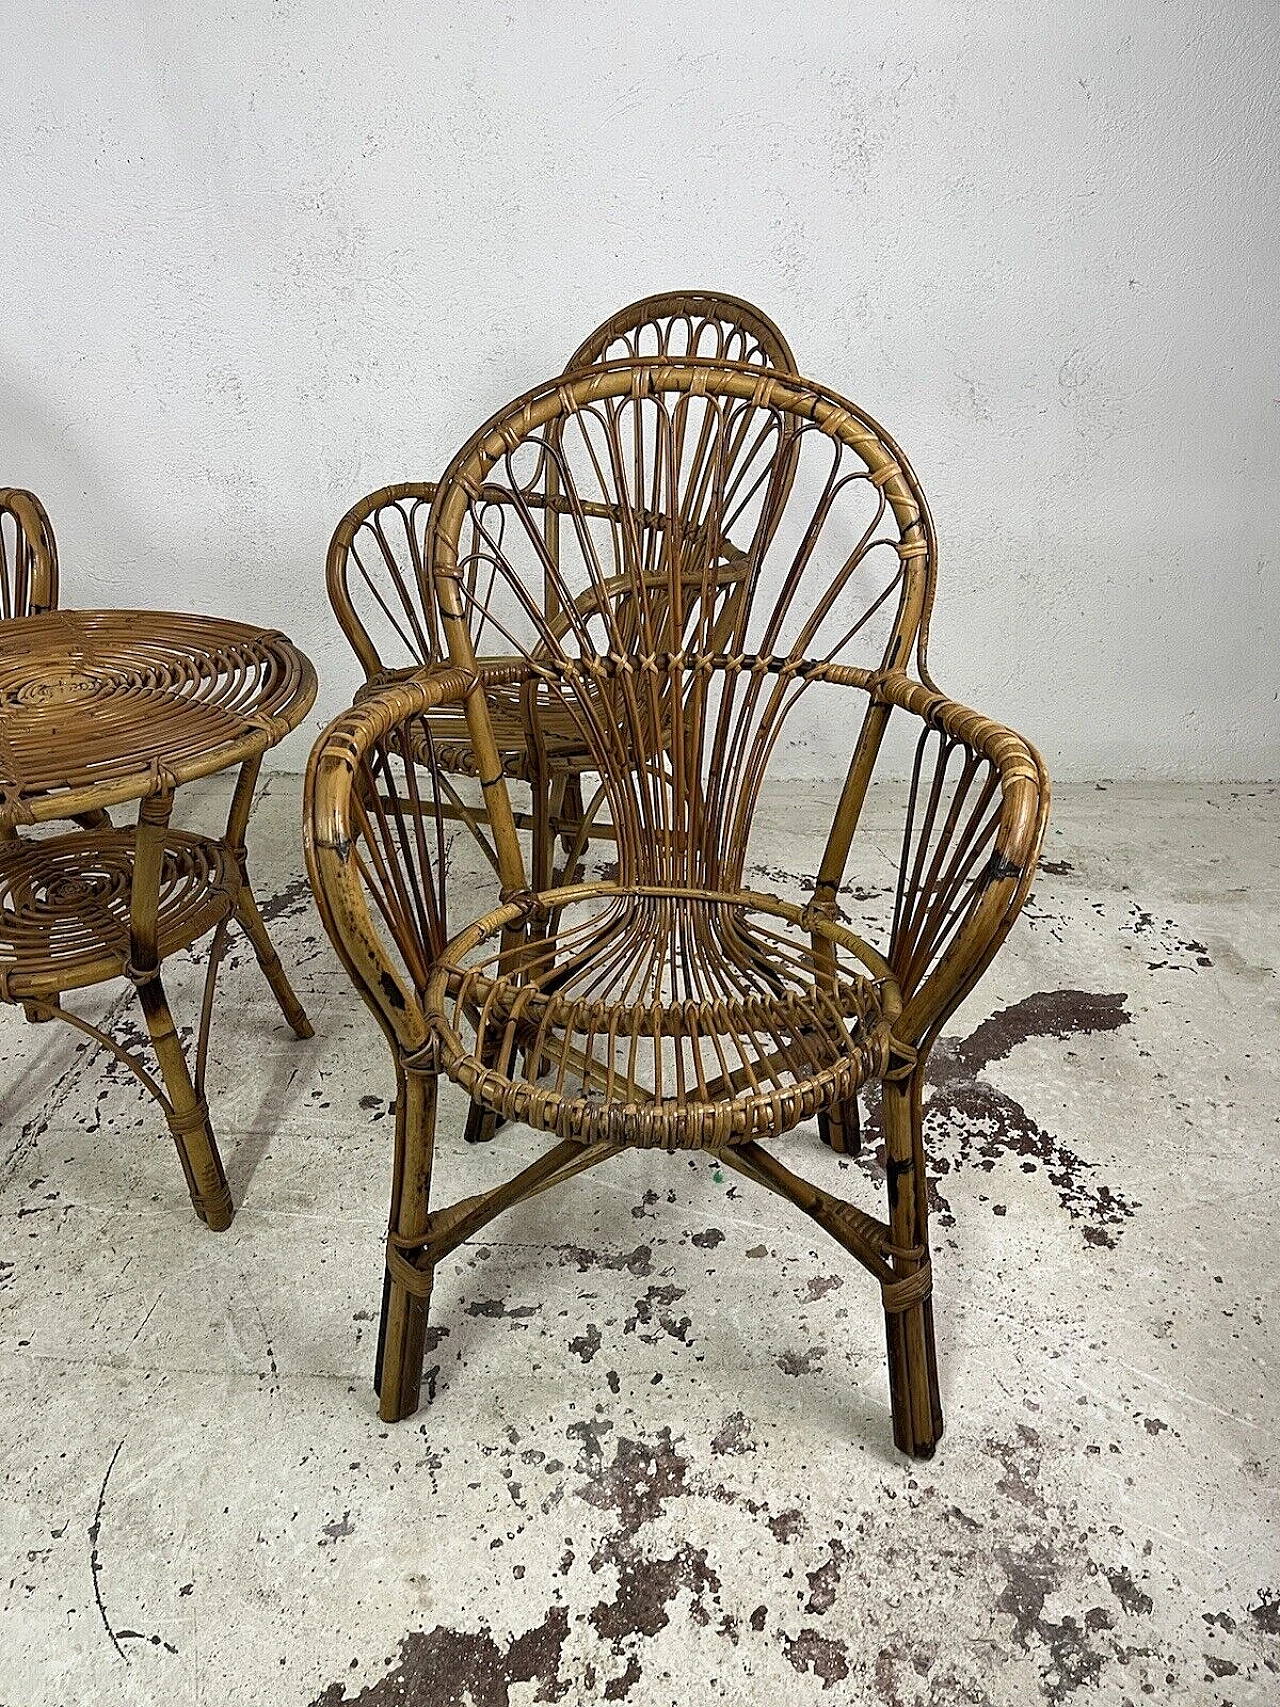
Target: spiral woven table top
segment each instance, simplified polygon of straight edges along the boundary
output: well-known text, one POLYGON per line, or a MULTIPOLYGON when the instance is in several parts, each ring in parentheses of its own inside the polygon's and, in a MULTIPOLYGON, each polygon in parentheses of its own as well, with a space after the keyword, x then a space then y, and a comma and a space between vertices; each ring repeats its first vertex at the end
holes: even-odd
POLYGON ((232 620, 180 613, 60 610, 0 623, 0 826, 38 822, 159 793, 262 753, 298 725, 315 700, 316 678, 312 664, 281 634, 232 620))

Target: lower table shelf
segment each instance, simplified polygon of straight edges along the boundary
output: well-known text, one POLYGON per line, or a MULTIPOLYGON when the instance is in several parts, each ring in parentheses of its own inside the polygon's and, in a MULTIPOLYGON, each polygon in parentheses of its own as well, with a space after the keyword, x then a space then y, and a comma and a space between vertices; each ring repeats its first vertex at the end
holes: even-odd
MULTIPOLYGON (((134 829, 77 831, 48 837, 25 836, 0 842, 0 997, 13 1001, 51 996, 118 977, 125 971, 129 954, 129 919, 135 860, 134 829)), ((164 835, 157 924, 157 948, 160 961, 191 944, 233 911, 240 880, 236 865, 221 843, 205 837, 169 830, 164 835)))

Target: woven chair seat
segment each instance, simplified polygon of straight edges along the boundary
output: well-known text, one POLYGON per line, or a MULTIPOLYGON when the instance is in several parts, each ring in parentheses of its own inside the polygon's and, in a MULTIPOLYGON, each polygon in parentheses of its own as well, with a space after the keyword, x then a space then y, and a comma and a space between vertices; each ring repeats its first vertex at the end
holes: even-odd
POLYGON ((901 1006, 897 986, 881 956, 840 924, 765 895, 608 888, 595 884, 523 897, 487 915, 453 937, 432 969, 423 1005, 445 1072, 483 1107, 582 1143, 613 1142, 663 1149, 720 1148, 789 1129, 838 1103, 886 1068, 890 1027, 901 1006), (554 938, 499 947, 504 931, 545 921, 548 912, 561 919, 554 938))
MULTIPOLYGON (((523 703, 523 689, 516 684, 488 688, 486 695, 494 737, 506 776, 528 781, 532 768, 527 712, 523 703)), ((461 708, 441 708, 427 720, 438 766, 447 772, 470 777, 478 776, 477 764, 467 727, 465 715, 461 708)), ((540 700, 537 713, 541 736, 549 759, 556 764, 585 761, 588 755, 581 736, 563 707, 540 700)))
MULTIPOLYGON (((533 768, 527 715, 521 685, 504 683, 487 688, 489 713, 504 774, 514 780, 529 781, 533 768)), ((430 730, 430 744, 423 738, 415 742, 417 760, 426 765, 433 763, 446 773, 472 778, 480 775, 463 708, 457 705, 439 708, 423 721, 430 730)), ((538 721, 548 758, 555 765, 586 763, 589 755, 579 732, 563 708, 542 698, 538 704, 538 721)), ((355 697, 358 704, 389 682, 410 678, 412 671, 386 672, 360 687, 355 697)))
MULTIPOLYGON (((130 945, 129 915, 134 869, 134 830, 76 832, 43 839, 21 838, 0 842, 0 999, 15 1000, 82 988, 127 971, 130 945)), ((160 881, 157 944, 160 960, 191 944, 231 912, 240 881, 231 857, 214 840, 167 830, 160 881)))

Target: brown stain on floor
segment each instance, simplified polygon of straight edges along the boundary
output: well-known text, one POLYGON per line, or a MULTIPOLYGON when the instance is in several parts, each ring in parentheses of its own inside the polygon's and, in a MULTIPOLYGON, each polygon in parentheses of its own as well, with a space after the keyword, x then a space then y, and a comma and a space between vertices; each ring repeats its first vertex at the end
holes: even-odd
POLYGON ((573 1682, 560 1676, 562 1651, 568 1632, 568 1611, 562 1604, 550 1607, 544 1619, 502 1649, 487 1626, 472 1633, 439 1626, 430 1631, 410 1633, 400 1644, 398 1665, 377 1681, 350 1698, 340 1682, 330 1684, 313 1702, 311 1707, 465 1707, 511 1707, 511 1689, 518 1684, 537 1682, 536 1701, 555 1702, 565 1698, 573 1682))
MULTIPOLYGON (((1034 1120, 1019 1102, 985 1076, 985 1070, 1008 1056, 1019 1045, 1043 1037, 1066 1041, 1115 1031, 1133 1023, 1125 994, 1068 989, 1036 993, 989 1016, 964 1040, 941 1038, 930 1055, 926 1076, 927 1090, 924 1106, 931 1211, 943 1228, 955 1224, 951 1205, 941 1183, 971 1168, 988 1173, 1013 1160, 1025 1174, 1044 1172, 1068 1215, 1079 1224, 1086 1243, 1109 1248, 1138 1205, 1099 1177, 1100 1164, 1076 1154, 1034 1120)), ((865 1091, 863 1170, 879 1179, 885 1165, 879 1118, 879 1086, 871 1085, 865 1091)), ((1007 1207, 996 1200, 992 1213, 1003 1216, 1007 1207)))
MULTIPOLYGON (((961 1511, 945 1481, 891 1478, 865 1510, 809 1536, 799 1511, 771 1516, 763 1504, 725 1482, 725 1445, 743 1441, 742 1415, 736 1413, 712 1433, 707 1468, 699 1470, 693 1448, 664 1428, 648 1439, 620 1436, 605 1450, 612 1428, 605 1418, 570 1426, 579 1459, 564 1474, 570 1493, 609 1519, 611 1528, 580 1561, 571 1546, 553 1573, 570 1580, 576 1563, 578 1594, 554 1599, 539 1622, 504 1643, 486 1621, 468 1631, 441 1625, 405 1636, 385 1675, 349 1697, 340 1682, 331 1683, 310 1707, 513 1707, 513 1690, 520 1701, 627 1700, 644 1678, 648 1644, 663 1631, 688 1626, 750 1656, 752 1670, 773 1654, 808 1682, 808 1691, 843 1702, 842 1685, 856 1675, 865 1698, 896 1707, 948 1707, 979 1698, 963 1641, 949 1653, 910 1634, 910 1600, 895 1613, 865 1591, 889 1559, 902 1581, 924 1585, 941 1571, 944 1595, 960 1580, 979 1582, 992 1608, 991 1638, 1035 1680, 1034 1699, 1052 1707, 1090 1702, 1108 1677, 1140 1689, 1144 1678, 1165 1673, 1160 1607, 1140 1550, 1115 1527, 1090 1521, 1073 1500, 1054 1497, 1054 1456, 1073 1449, 1067 1436, 1022 1422, 984 1444, 992 1466, 987 1496, 961 1511), (759 1603, 730 1601, 720 1572, 739 1560, 736 1550, 720 1558, 708 1506, 734 1506, 760 1520, 754 1532, 759 1603), (883 1641, 869 1674, 844 1635, 869 1618, 883 1641), (700 1539, 672 1540, 669 1521, 658 1544, 650 1526, 672 1517, 700 1539), (916 1520, 905 1535, 898 1506, 905 1501, 916 1520), (704 1506, 679 1517, 673 1501, 704 1506), (584 1656, 581 1639, 589 1631, 595 1642, 584 1656)), ((1267 1651, 1280 1631, 1280 1596, 1263 1588, 1252 1605, 1205 1615, 1206 1637, 1231 1649, 1204 1655, 1209 1677, 1252 1679, 1279 1668, 1267 1651)), ((556 1525, 573 1524, 571 1508, 562 1507, 556 1525)))

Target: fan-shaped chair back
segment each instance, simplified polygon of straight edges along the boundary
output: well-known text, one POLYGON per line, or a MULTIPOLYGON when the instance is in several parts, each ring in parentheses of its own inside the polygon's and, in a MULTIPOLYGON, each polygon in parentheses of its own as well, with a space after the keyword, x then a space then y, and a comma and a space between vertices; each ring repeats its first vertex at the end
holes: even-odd
MULTIPOLYGON (((435 601, 423 555, 423 538, 434 488, 429 482, 410 482, 388 486, 360 501, 339 525, 330 547, 327 576, 331 602, 369 678, 390 669, 436 662, 448 653, 439 631, 435 601)), ((780 330, 761 310, 736 298, 709 292, 673 292, 647 297, 627 306, 596 328, 572 356, 565 371, 622 357, 645 355, 701 356, 794 372, 794 357, 780 330)), ((546 537, 554 551, 558 516, 553 509, 546 518, 546 537)), ((483 653, 486 640, 477 634, 476 644, 483 653)))
MULTIPOLYGON (((852 671, 859 685, 906 663, 919 635, 931 588, 931 530, 915 477, 893 442, 855 405, 794 376, 688 361, 616 364, 551 381, 493 418, 454 459, 437 492, 429 544, 445 636, 454 664, 472 670, 480 643, 532 666, 535 694, 569 716, 604 786, 618 843, 620 883, 732 891, 740 882, 748 832, 770 758, 809 683, 852 671), (555 550, 548 548, 547 514, 558 523, 555 550)), ((511 818, 482 691, 468 698, 468 722, 495 828, 511 818)), ((500 834, 508 888, 525 882, 515 833, 500 834)), ((865 737, 877 741, 884 720, 875 707, 865 737)))

